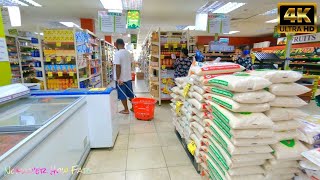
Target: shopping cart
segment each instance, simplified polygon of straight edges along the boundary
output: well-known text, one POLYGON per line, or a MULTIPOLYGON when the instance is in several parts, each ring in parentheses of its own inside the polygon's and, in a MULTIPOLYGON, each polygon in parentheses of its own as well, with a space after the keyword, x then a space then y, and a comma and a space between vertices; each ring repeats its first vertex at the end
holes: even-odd
MULTIPOLYGON (((136 119, 140 120, 149 121, 153 119, 154 117, 154 111, 157 100, 153 99, 154 98, 136 97, 136 96, 129 87, 125 84, 123 85, 125 85, 127 89, 129 89, 134 96, 134 97, 131 102, 132 102, 133 109, 134 113, 136 119)), ((117 85, 120 90, 127 98, 128 99, 127 95, 125 94, 119 86, 118 83, 117 85)))

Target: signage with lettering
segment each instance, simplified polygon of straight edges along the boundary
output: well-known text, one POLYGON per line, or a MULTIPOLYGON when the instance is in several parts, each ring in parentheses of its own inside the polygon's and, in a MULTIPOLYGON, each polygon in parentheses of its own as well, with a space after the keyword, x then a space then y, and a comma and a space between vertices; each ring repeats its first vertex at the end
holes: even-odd
MULTIPOLYGON (((305 43, 316 42, 320 42, 320 33, 315 33, 317 34, 311 34, 301 35, 293 36, 292 43, 293 44, 305 43)), ((286 44, 286 37, 280 37, 282 38, 278 38, 277 43, 277 45, 282 45, 286 44)))

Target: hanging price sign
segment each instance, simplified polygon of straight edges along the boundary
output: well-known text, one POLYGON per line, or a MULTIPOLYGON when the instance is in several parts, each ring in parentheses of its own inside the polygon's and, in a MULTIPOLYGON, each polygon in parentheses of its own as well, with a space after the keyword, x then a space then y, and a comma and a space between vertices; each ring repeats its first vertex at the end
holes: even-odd
POLYGON ((58 72, 58 76, 61 77, 63 76, 63 72, 58 72))
POLYGON ((67 62, 70 62, 71 61, 71 57, 69 56, 67 56, 66 59, 67 62))
POLYGON ((52 77, 53 75, 53 73, 52 72, 48 72, 48 77, 52 77))
POLYGON ((183 91, 183 96, 185 99, 190 89, 191 85, 189 82, 184 88, 183 91))
POLYGON ((51 60, 51 59, 48 55, 46 58, 46 62, 50 62, 51 60))
POLYGON ((196 149, 196 145, 194 141, 191 141, 187 146, 188 149, 191 154, 194 155, 196 149))
POLYGON ((74 72, 69 72, 69 76, 73 76, 72 77, 74 76, 74 72))
POLYGON ((57 58, 56 56, 56 61, 59 62, 61 61, 61 57, 59 55, 57 58))

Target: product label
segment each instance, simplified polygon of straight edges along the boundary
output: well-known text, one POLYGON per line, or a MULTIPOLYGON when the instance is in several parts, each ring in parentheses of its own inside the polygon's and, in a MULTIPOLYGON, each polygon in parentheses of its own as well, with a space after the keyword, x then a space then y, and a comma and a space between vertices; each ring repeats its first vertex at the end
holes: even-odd
POLYGON ((194 155, 196 149, 196 145, 194 141, 191 141, 187 146, 188 149, 191 154, 194 155))
MULTIPOLYGON (((222 167, 217 164, 219 164, 218 161, 220 161, 215 159, 217 158, 213 155, 211 155, 215 153, 210 151, 212 150, 209 150, 207 154, 218 167, 223 174, 225 175, 225 171, 222 167)), ((213 149, 212 151, 214 151, 213 149)))
POLYGON ((52 77, 53 76, 52 72, 48 72, 48 77, 52 77))
POLYGON ((215 84, 224 86, 228 86, 228 82, 223 80, 213 79, 212 79, 208 81, 208 83, 214 85, 215 84))
POLYGON ((56 56, 56 61, 59 62, 61 61, 61 57, 59 55, 57 58, 56 56))
POLYGON ((181 108, 183 104, 181 101, 177 101, 176 104, 176 110, 175 108, 176 114, 180 115, 181 112, 181 108))
POLYGON ((211 106, 213 110, 213 112, 217 112, 216 113, 220 119, 221 119, 228 124, 229 124, 230 120, 222 113, 215 107, 213 106, 211 106))
POLYGON ((66 59, 67 62, 70 62, 71 61, 71 57, 69 56, 67 56, 66 59))
POLYGON ((231 98, 233 98, 234 94, 230 91, 218 88, 213 87, 212 89, 211 87, 211 92, 212 92, 216 94, 231 98))
POLYGON ((202 67, 201 70, 204 71, 212 71, 225 70, 240 69, 240 65, 238 65, 234 64, 236 65, 218 65, 212 66, 202 67))
POLYGON ((215 102, 220 105, 230 110, 232 110, 232 105, 217 98, 213 97, 212 98, 213 102, 215 102))
POLYGON ((63 72, 58 72, 58 76, 61 77, 63 76, 63 72))
POLYGON ((219 118, 219 117, 215 112, 211 113, 214 115, 213 121, 214 120, 213 122, 218 122, 219 123, 221 127, 224 127, 222 128, 228 131, 231 129, 228 124, 227 124, 219 118))
POLYGON ((48 55, 46 58, 46 62, 50 62, 51 60, 51 59, 48 55))
POLYGON ((69 76, 73 77, 74 76, 74 72, 69 72, 69 76))
POLYGON ((224 146, 223 143, 220 143, 222 142, 220 141, 225 142, 223 139, 219 139, 218 136, 217 138, 215 134, 211 134, 213 135, 210 137, 209 136, 210 143, 216 142, 221 146, 224 151, 228 156, 230 158, 231 158, 231 154, 229 152, 227 148, 229 147, 224 146))
POLYGON ((217 138, 221 140, 218 142, 222 143, 225 147, 228 147, 227 143, 226 143, 217 131, 211 126, 210 127, 210 128, 217 137, 217 138))
POLYGON ((232 136, 229 131, 230 131, 230 127, 225 125, 222 123, 220 122, 222 121, 216 119, 213 121, 216 126, 218 126, 218 127, 230 140, 232 137, 232 136), (225 129, 226 128, 228 129, 225 129))
POLYGON ((209 154, 210 152, 211 151, 214 154, 210 154, 213 157, 210 157, 214 159, 215 162, 216 160, 217 162, 215 163, 221 168, 219 165, 221 163, 217 163, 219 162, 217 161, 221 162, 222 164, 222 166, 226 169, 224 170, 229 170, 229 168, 227 164, 226 160, 222 154, 217 147, 213 144, 212 143, 209 147, 210 150, 209 149, 209 154), (215 159, 217 158, 218 160, 218 161, 215 159))
POLYGON ((190 89, 191 85, 192 84, 188 83, 187 84, 183 89, 183 96, 185 99, 190 89))
POLYGON ((291 148, 292 147, 296 146, 295 145, 295 140, 294 139, 290 140, 286 140, 282 141, 279 142, 286 146, 291 148))
POLYGON ((208 169, 209 169, 211 174, 219 180, 224 180, 223 176, 222 178, 221 175, 219 173, 211 163, 208 159, 207 164, 208 162, 208 169))

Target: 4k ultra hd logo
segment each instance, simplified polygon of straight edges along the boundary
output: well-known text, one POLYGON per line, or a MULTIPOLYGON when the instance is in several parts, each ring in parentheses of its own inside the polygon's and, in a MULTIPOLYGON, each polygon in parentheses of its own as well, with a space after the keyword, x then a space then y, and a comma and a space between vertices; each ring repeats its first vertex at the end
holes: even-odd
POLYGON ((317 3, 278 3, 278 33, 316 33, 317 31, 317 3))

